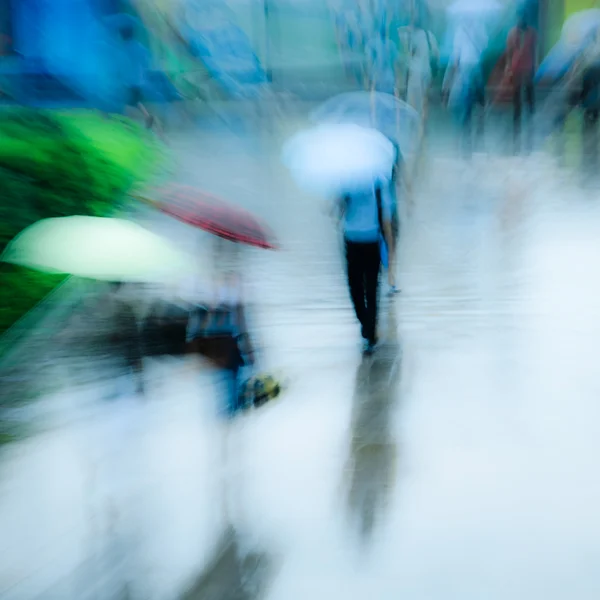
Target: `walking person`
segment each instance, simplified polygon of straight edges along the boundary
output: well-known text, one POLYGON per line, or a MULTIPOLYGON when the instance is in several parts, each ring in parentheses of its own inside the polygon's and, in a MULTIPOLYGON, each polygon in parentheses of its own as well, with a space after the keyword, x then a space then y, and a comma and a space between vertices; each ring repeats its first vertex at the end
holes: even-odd
POLYGON ((531 118, 535 109, 534 86, 533 81, 536 65, 536 56, 537 34, 534 28, 528 24, 526 12, 521 9, 516 26, 511 29, 508 35, 506 47, 507 57, 507 76, 512 83, 513 89, 513 130, 515 151, 520 147, 523 95, 525 99, 531 118))
POLYGON ((241 268, 238 244, 219 239, 215 241, 215 264, 218 271, 209 289, 204 292, 204 298, 197 297, 187 328, 187 340, 193 353, 207 358, 215 369, 221 390, 221 404, 218 411, 224 416, 233 417, 245 408, 241 398, 243 367, 251 367, 254 363, 254 353, 246 318, 246 311, 240 272, 241 268))
POLYGON ((582 81, 581 102, 583 110, 583 163, 584 171, 588 174, 595 174, 598 167, 598 127, 600 108, 600 61, 597 57, 596 60, 587 66, 583 74, 582 81))
MULTIPOLYGON (((485 106, 485 94, 481 62, 483 54, 487 47, 488 37, 482 24, 475 21, 464 21, 458 28, 454 38, 453 51, 444 78, 442 86, 442 94, 444 101, 456 115, 461 127, 462 147, 463 154, 467 157, 471 157, 473 142, 472 118, 474 109, 477 105, 481 105, 482 111, 485 106)), ((482 134, 483 124, 483 114, 477 133, 482 134)))
POLYGON ((397 76, 399 60, 399 56, 398 49, 395 43, 389 38, 385 25, 382 26, 376 35, 366 47, 366 54, 368 62, 368 67, 369 87, 371 91, 375 91, 392 94, 398 96, 397 76))
POLYGON ((377 311, 379 276, 381 265, 381 255, 380 244, 383 236, 388 247, 392 247, 392 218, 393 206, 389 183, 376 182, 370 188, 343 195, 338 201, 342 216, 349 291, 356 315, 361 327, 361 333, 365 343, 365 352, 370 355, 374 352, 377 342, 377 311))
POLYGON ((137 395, 143 396, 145 391, 144 381, 142 347, 141 335, 138 325, 137 317, 130 301, 124 297, 123 284, 118 281, 111 284, 107 305, 110 331, 109 345, 112 356, 116 364, 114 397, 122 396, 124 388, 123 384, 126 379, 132 381, 137 395))
POLYGON ((338 47, 342 58, 347 77, 351 78, 361 86, 365 83, 366 79, 364 55, 365 41, 364 31, 354 10, 347 9, 342 13, 337 16, 335 29, 338 47))
POLYGON ((569 73, 569 80, 566 86, 568 92, 567 107, 569 111, 578 106, 583 110, 582 128, 582 166, 585 174, 591 175, 596 172, 598 164, 598 126, 600 107, 600 30, 595 30, 587 41, 585 49, 573 65, 569 73))
POLYGON ((406 88, 406 102, 412 106, 421 116, 422 126, 427 118, 429 93, 432 81, 439 59, 439 49, 437 41, 432 32, 425 30, 420 21, 415 19, 411 26, 399 28, 398 32, 401 39, 403 39, 407 57, 406 88))

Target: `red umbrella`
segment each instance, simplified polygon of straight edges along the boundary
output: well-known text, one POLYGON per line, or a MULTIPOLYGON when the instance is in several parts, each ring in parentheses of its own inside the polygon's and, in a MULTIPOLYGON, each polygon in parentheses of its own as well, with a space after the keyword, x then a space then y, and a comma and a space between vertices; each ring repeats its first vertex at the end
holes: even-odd
POLYGON ((193 187, 180 185, 170 185, 167 187, 158 189, 149 197, 144 198, 160 210, 182 221, 225 239, 267 249, 276 249, 272 233, 250 213, 243 209, 193 187))

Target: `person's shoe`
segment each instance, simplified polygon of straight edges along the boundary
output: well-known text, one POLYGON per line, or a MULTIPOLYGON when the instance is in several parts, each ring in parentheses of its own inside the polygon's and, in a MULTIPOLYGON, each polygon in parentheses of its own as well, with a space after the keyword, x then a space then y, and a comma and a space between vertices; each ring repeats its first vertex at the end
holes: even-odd
POLYGON ((398 287, 394 285, 390 286, 388 293, 389 296, 393 296, 399 293, 400 293, 400 291, 398 287))
POLYGON ((377 345, 376 341, 369 340, 365 342, 364 353, 367 356, 374 354, 377 345))

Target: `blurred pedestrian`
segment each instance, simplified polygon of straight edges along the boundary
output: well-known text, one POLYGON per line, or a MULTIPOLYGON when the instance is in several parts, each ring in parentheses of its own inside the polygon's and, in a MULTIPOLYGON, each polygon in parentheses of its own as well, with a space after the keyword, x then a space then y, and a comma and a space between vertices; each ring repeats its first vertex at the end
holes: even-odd
POLYGON ((349 291, 356 315, 361 327, 361 333, 365 343, 365 353, 372 354, 377 343, 377 311, 379 276, 381 265, 381 253, 380 244, 383 237, 389 248, 393 246, 392 222, 393 200, 389 183, 377 182, 367 189, 344 194, 337 200, 342 216, 349 291))
POLYGON ((582 133, 583 167, 591 174, 597 169, 598 157, 598 124, 600 108, 600 30, 596 30, 590 35, 584 50, 572 66, 568 74, 568 111, 578 106, 583 110, 582 133))
POLYGON ((536 68, 537 31, 527 23, 527 12, 523 9, 519 12, 517 25, 511 29, 508 35, 506 47, 507 58, 506 62, 507 78, 512 83, 513 93, 513 127, 515 144, 519 141, 521 131, 522 109, 523 94, 529 110, 530 117, 534 115, 535 106, 534 87, 533 80, 536 68))
POLYGON ((136 315, 130 301, 124 297, 123 283, 115 282, 110 285, 108 304, 108 317, 110 321, 108 324, 110 333, 109 344, 112 359, 116 362, 115 393, 116 397, 123 395, 124 388, 123 384, 124 380, 132 381, 136 394, 143 395, 145 391, 143 372, 142 343, 136 315))
POLYGON ((411 26, 399 28, 399 35, 405 42, 407 59, 406 80, 406 102, 412 106, 422 116, 422 124, 427 117, 429 93, 433 77, 437 69, 439 58, 439 48, 435 37, 432 32, 425 30, 419 19, 415 19, 411 26))
POLYGON ((203 298, 198 297, 188 323, 187 340, 191 347, 192 352, 208 359, 216 370, 221 391, 221 405, 218 412, 231 418, 245 408, 242 400, 243 372, 245 367, 252 367, 254 363, 254 352, 246 317, 246 310, 240 273, 239 254, 238 244, 218 239, 215 242, 215 262, 218 271, 209 290, 202 293, 203 298))
POLYGON ((365 72, 364 49, 366 44, 363 27, 362 28, 355 10, 348 9, 337 15, 336 19, 335 28, 337 41, 346 73, 347 76, 353 78, 359 85, 363 85, 367 79, 365 72))
POLYGON ((366 55, 368 63, 369 83, 371 91, 375 91, 387 93, 398 96, 399 93, 398 88, 397 79, 399 60, 399 53, 396 45, 389 37, 385 25, 382 25, 376 35, 368 44, 366 48, 366 55))
POLYGON ((478 104, 481 108, 482 114, 478 131, 480 135, 483 127, 483 110, 485 106, 485 94, 482 70, 482 56, 487 47, 488 39, 484 26, 476 19, 464 21, 459 25, 455 34, 452 54, 445 74, 442 89, 443 100, 455 115, 461 126, 462 148, 465 155, 470 157, 472 150, 473 138, 472 123, 473 111, 478 104))

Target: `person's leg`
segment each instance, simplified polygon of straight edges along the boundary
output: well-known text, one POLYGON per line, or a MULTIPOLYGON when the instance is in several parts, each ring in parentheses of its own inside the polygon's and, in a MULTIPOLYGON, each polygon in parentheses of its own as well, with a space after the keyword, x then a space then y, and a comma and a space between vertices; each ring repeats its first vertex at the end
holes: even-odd
POLYGON ((219 375, 221 382, 221 393, 223 394, 222 403, 220 407, 220 412, 225 416, 230 418, 236 415, 241 408, 239 394, 239 371, 238 367, 233 369, 224 369, 220 370, 219 375))
POLYGON ((363 258, 361 251, 361 244, 346 241, 346 250, 347 272, 348 284, 351 298, 357 318, 361 325, 363 334, 365 333, 365 315, 366 311, 365 300, 365 288, 363 258))
POLYGON ((583 111, 582 128, 582 169, 584 173, 589 169, 590 149, 590 137, 589 132, 591 121, 591 116, 590 111, 586 109, 583 111))
POLYGON ((143 364, 141 344, 141 340, 137 339, 128 339, 124 345, 123 350, 123 360, 125 364, 125 370, 129 379, 135 389, 135 393, 139 395, 143 395, 145 390, 144 381, 143 364))
POLYGON ((517 152, 519 145, 521 130, 521 120, 522 104, 521 100, 522 90, 521 82, 515 79, 514 83, 513 98, 513 136, 514 150, 517 152))
POLYGON ((476 139, 479 152, 484 149, 485 119, 485 104, 486 100, 485 95, 485 86, 482 75, 478 73, 477 102, 479 108, 476 129, 476 139))
POLYGON ((565 128, 566 120, 568 115, 566 110, 561 110, 554 121, 554 131, 556 139, 555 150, 557 160, 561 167, 564 166, 566 141, 565 138, 565 128))
POLYGON ((466 158, 470 158, 472 153, 472 116, 474 105, 474 98, 473 91, 470 90, 465 99, 465 105, 462 128, 463 156, 466 158))
POLYGON ((591 163, 594 170, 597 169, 598 163, 598 132, 599 110, 593 108, 591 118, 591 130, 590 134, 592 138, 591 143, 591 163))
POLYGON ((528 107, 530 117, 534 116, 535 110, 535 91, 533 81, 533 76, 530 76, 527 80, 525 86, 525 90, 526 100, 528 107))
POLYGON ((380 268, 381 264, 380 250, 378 242, 370 244, 364 244, 362 249, 363 255, 365 274, 365 292, 366 302, 365 325, 365 336, 369 343, 373 345, 377 342, 376 329, 377 331, 377 310, 379 279, 380 268))
POLYGON ((593 173, 597 165, 597 139, 596 135, 598 116, 598 111, 594 109, 586 109, 584 112, 582 137, 583 141, 583 163, 584 171, 590 174, 593 173))

